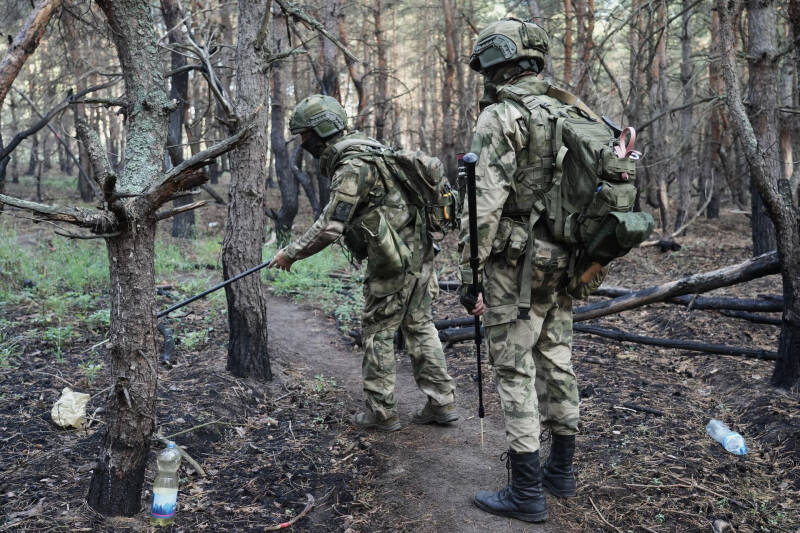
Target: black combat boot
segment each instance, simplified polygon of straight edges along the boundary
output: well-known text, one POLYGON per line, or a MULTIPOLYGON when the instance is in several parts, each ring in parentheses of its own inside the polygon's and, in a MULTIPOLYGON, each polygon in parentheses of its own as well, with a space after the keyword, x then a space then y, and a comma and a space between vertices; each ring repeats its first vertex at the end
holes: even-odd
POLYGON ((509 450, 506 457, 506 465, 510 472, 510 482, 508 486, 496 492, 480 491, 475 495, 474 500, 475 505, 486 512, 501 516, 514 518, 528 522, 543 522, 548 518, 548 514, 546 502, 542 487, 542 472, 539 460, 539 452, 527 453, 520 453, 509 450))
POLYGON ((553 434, 550 454, 546 463, 543 467, 543 485, 554 495, 564 498, 570 498, 576 496, 576 483, 572 466, 575 447, 575 435, 561 435, 553 434))

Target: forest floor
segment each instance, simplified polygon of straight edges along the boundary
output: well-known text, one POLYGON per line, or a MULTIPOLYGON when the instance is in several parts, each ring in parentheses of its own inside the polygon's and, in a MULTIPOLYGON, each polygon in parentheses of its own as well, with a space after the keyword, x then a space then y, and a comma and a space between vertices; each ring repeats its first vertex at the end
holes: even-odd
MULTIPOLYGON (((359 327, 360 274, 335 250, 295 265, 292 273, 265 276, 271 296, 269 323, 275 381, 265 384, 234 378, 225 371, 227 324, 222 294, 193 305, 168 320, 178 343, 170 365, 160 364, 156 432, 175 439, 205 470, 204 476, 183 461, 178 519, 173 531, 257 531, 290 519, 304 509, 307 493, 316 499, 313 509, 293 527, 299 531, 517 531, 800 532, 800 396, 770 387, 772 362, 649 347, 575 334, 573 359, 581 395, 581 427, 576 458, 579 496, 569 501, 548 497, 552 518, 542 527, 479 513, 468 501, 475 490, 499 488, 504 482, 502 413, 489 369, 485 373, 486 447, 480 448, 476 403, 474 347, 467 342, 446 347, 447 366, 457 382, 457 402, 461 420, 450 427, 415 427, 408 419, 425 401, 414 385, 407 356, 398 352, 398 392, 403 430, 389 435, 355 430, 346 420, 361 405, 359 349, 346 333, 359 327), (707 419, 719 417, 745 436, 750 452, 744 457, 730 456, 704 433, 707 419), (657 415, 623 406, 627 403, 663 412, 657 415)), ((5 214, 0 217, 0 531, 146 531, 155 461, 148 467, 140 515, 130 519, 101 519, 83 501, 104 430, 102 409, 108 380, 103 345, 108 323, 105 252, 101 243, 65 241, 46 228, 5 214), (65 385, 90 394, 88 428, 79 431, 58 429, 50 420, 50 409, 65 385)), ((724 213, 720 220, 695 222, 680 251, 663 254, 654 248, 637 250, 616 262, 606 284, 638 288, 744 260, 750 256, 748 221, 742 214, 724 213)), ((775 350, 779 328, 661 303, 592 322, 650 336, 690 339, 775 350)), ((164 223, 156 252, 158 303, 164 307, 220 279, 218 252, 225 218, 224 205, 198 212, 198 239, 188 244, 170 239, 164 223)), ((773 276, 718 291, 714 295, 749 297, 780 292, 780 280, 773 276)), ((453 293, 441 293, 433 312, 438 319, 464 316, 453 293)), ((452 236, 437 261, 442 280, 454 277, 452 236)), ((296 232, 306 228, 312 218, 305 208, 297 219, 296 232)), ((10 193, 30 198, 31 187, 9 185, 10 193)), ((70 195, 65 190, 47 189, 53 196, 70 195)), ((154 439, 152 457, 163 445, 154 439)))

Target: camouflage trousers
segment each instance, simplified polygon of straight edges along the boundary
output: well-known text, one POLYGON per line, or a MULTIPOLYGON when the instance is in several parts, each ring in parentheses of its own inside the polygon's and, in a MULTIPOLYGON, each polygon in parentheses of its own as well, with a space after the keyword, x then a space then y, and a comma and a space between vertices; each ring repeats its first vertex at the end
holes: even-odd
POLYGON ((362 319, 362 331, 364 350, 362 365, 363 385, 367 406, 378 418, 385 419, 397 413, 397 403, 395 395, 396 363, 394 348, 394 335, 399 327, 405 339, 407 352, 411 358, 414 378, 419 388, 434 405, 447 405, 454 401, 454 382, 447 372, 443 349, 433 322, 431 303, 438 293, 438 283, 431 261, 423 263, 420 276, 408 274, 401 290, 388 295, 379 295, 366 284, 364 289, 365 303, 362 319))
POLYGON ((519 282, 522 268, 521 264, 513 266, 501 258, 490 258, 485 268, 484 287, 487 309, 484 319, 490 362, 493 366, 496 384, 504 413, 506 434, 509 448, 518 452, 533 452, 539 449, 540 422, 557 435, 575 435, 578 430, 579 415, 577 382, 571 363, 572 321, 572 300, 563 287, 564 270, 551 271, 534 269, 534 279, 529 320, 518 319, 519 282))

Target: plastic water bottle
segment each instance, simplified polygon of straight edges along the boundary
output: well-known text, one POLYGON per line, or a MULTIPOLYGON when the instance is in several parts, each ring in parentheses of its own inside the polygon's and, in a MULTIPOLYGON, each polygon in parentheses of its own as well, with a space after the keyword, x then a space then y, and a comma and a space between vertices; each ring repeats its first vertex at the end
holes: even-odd
POLYGON ((746 455, 748 451, 747 447, 743 438, 738 432, 733 432, 726 424, 721 421, 716 419, 711 419, 707 425, 706 429, 709 435, 718 442, 729 452, 736 455, 746 455))
POLYGON ((181 455, 175 443, 170 441, 158 456, 157 461, 158 472, 153 485, 153 500, 151 510, 151 524, 155 526, 165 526, 173 523, 176 508, 178 489, 178 470, 180 463, 181 455))

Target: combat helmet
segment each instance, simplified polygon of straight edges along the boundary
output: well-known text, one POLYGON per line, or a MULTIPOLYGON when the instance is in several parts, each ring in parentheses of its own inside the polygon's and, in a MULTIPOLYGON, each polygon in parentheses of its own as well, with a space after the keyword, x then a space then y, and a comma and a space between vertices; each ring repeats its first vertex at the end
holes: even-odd
POLYGON ((292 134, 297 134, 310 129, 322 139, 330 137, 344 130, 346 126, 347 115, 345 110, 337 100, 329 96, 321 95, 310 95, 297 104, 291 116, 289 127, 292 134))
POLYGON ((505 63, 513 63, 518 64, 526 59, 530 61, 535 61, 538 71, 542 70, 546 57, 549 51, 549 38, 545 30, 531 21, 524 21, 514 18, 504 18, 487 26, 478 36, 470 58, 469 67, 480 73, 485 73, 486 69, 505 63))

